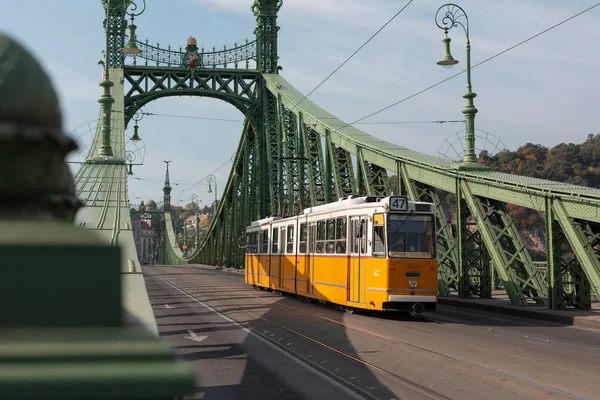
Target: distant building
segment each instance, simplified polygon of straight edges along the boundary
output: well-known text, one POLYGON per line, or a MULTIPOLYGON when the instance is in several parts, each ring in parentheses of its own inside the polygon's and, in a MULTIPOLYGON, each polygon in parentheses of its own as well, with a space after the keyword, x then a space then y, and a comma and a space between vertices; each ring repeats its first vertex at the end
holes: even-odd
MULTIPOLYGON (((154 258, 158 240, 157 231, 159 230, 153 224, 151 218, 145 218, 141 219, 132 219, 132 227, 138 258, 141 265, 147 265, 154 264, 156 260, 154 258)), ((157 211, 157 204, 152 200, 148 200, 145 204, 142 200, 138 209, 140 211, 157 211)))

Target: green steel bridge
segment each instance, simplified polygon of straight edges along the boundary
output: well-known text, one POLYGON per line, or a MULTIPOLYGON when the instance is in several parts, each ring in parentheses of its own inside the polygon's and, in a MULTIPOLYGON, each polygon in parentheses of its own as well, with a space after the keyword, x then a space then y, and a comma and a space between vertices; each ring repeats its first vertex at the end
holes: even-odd
MULTIPOLYGON (((44 277, 30 292, 49 293, 47 288, 90 300, 72 310, 59 298, 30 306, 45 307, 38 321, 24 321, 23 313, 4 314, 3 328, 58 328, 52 336, 46 330, 0 337, 10 350, 7 360, 31 360, 29 350, 34 344, 38 356, 50 357, 33 373, 4 375, 1 387, 27 394, 39 389, 38 399, 47 395, 50 386, 58 393, 70 393, 73 399, 93 386, 100 399, 113 393, 146 393, 145 398, 170 398, 170 394, 190 391, 190 373, 173 361, 173 354, 156 342, 157 331, 134 242, 131 220, 142 216, 129 209, 125 128, 146 103, 168 96, 206 96, 226 101, 243 113, 245 121, 230 174, 206 237, 192 255, 185 257, 178 246, 172 223, 168 166, 165 182, 162 216, 165 223, 158 251, 159 264, 177 265, 192 263, 243 268, 243 252, 237 244, 249 222, 269 216, 297 215, 302 209, 352 195, 390 195, 389 176, 396 175, 399 191, 413 199, 435 202, 438 211, 439 289, 441 297, 456 291, 460 297, 490 297, 496 283, 505 288, 513 305, 542 304, 553 309, 569 308, 590 309, 593 293, 600 293, 600 190, 493 171, 476 163, 448 161, 380 140, 331 115, 300 93, 280 73, 277 50, 277 16, 282 0, 255 0, 250 9, 256 18, 255 40, 221 50, 203 51, 191 37, 185 49, 163 48, 136 40, 133 18, 143 12, 132 0, 101 0, 105 9, 106 47, 99 122, 88 157, 72 179, 58 167, 34 176, 26 172, 48 167, 39 163, 9 171, 1 189, 9 199, 0 205, 5 219, 20 220, 9 225, 2 221, 2 244, 13 263, 25 263, 29 268, 11 269, 17 282, 36 272, 44 277), (546 218, 547 268, 540 268, 533 261, 505 205, 514 204, 538 211, 546 218), (454 221, 442 212, 440 191, 456 194, 454 221), (63 224, 37 222, 34 238, 23 233, 32 227, 18 218, 18 214, 42 221, 59 219, 63 224), (82 280, 78 273, 83 257, 92 276, 82 280), (101 327, 102 334, 76 329, 78 323, 101 327), (128 385, 101 392, 110 380, 128 385), (45 256, 23 257, 24 252, 34 249, 45 256), (47 250, 64 242, 61 254, 47 250), (92 232, 99 241, 78 232, 92 232), (82 379, 73 387, 73 373, 82 379), (54 373, 55 365, 61 365, 61 376, 54 373), (27 237, 21 248, 16 237, 27 237), (23 190, 15 196, 13 186, 23 190), (81 361, 90 367, 83 372, 81 361), (103 370, 109 360, 111 371, 103 370), (121 300, 127 319, 121 314, 121 300)), ((59 111, 53 90, 34 60, 2 36, 0 51, 22 68, 0 72, 14 75, 4 82, 28 82, 21 88, 0 85, 0 93, 26 99, 1 110, 0 139, 9 169, 40 155, 60 166, 65 154, 74 148, 57 133, 61 122, 49 114, 59 111), (18 127, 25 109, 29 121, 53 126, 49 132, 18 127), (22 143, 28 143, 28 157, 20 158, 22 143), (49 110, 33 114, 29 110, 49 110)), ((7 287, 3 294, 6 305, 18 298, 30 302, 20 291, 7 287)), ((465 96, 468 108, 472 103, 473 94, 465 96)))
POLYGON ((256 0, 251 8, 256 20, 256 39, 218 51, 198 49, 195 38, 189 38, 185 48, 158 47, 135 39, 135 25, 131 23, 126 34, 128 0, 111 0, 107 15, 105 79, 98 127, 86 162, 75 175, 76 194, 86 205, 77 215, 78 226, 98 231, 109 243, 122 247, 127 303, 151 328, 154 323, 136 254, 131 225, 130 209, 128 205, 125 136, 126 127, 145 104, 169 96, 206 96, 226 101, 243 113, 245 121, 231 170, 208 233, 192 255, 185 258, 177 243, 171 217, 168 166, 164 192, 164 227, 158 254, 158 263, 172 265, 193 263, 243 268, 243 252, 237 243, 251 221, 270 216, 287 216, 299 213, 303 208, 328 202, 351 195, 391 195, 388 176, 397 175, 399 191, 413 199, 435 202, 438 208, 439 284, 440 296, 447 296, 454 290, 461 297, 490 297, 495 285, 504 287, 513 305, 543 304, 553 309, 568 308, 590 309, 594 293, 600 293, 600 262, 598 244, 600 233, 600 189, 496 172, 476 163, 455 162, 421 153, 379 139, 342 121, 321 108, 294 88, 280 73, 277 50, 277 15, 283 1, 256 0), (540 268, 532 259, 506 207, 508 203, 536 210, 546 218, 547 268, 540 268), (440 191, 454 193, 457 199, 454 222, 444 214, 439 197, 440 191))

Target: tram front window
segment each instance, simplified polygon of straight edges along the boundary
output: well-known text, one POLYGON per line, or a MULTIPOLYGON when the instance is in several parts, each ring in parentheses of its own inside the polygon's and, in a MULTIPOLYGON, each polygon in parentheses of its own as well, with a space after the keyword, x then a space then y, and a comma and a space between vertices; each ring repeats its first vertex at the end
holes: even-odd
POLYGON ((434 243, 433 244, 434 230, 433 215, 398 214, 388 214, 387 237, 388 249, 389 257, 406 258, 435 258, 434 243))

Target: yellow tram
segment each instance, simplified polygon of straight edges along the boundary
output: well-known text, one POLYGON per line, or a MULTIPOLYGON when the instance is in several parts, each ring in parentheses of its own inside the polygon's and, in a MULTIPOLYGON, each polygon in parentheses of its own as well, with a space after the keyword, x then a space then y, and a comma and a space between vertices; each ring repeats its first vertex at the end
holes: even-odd
POLYGON ((351 196, 340 201, 305 209, 301 215, 287 218, 272 217, 253 222, 246 230, 245 282, 258 288, 297 295, 312 300, 335 304, 349 309, 402 310, 418 313, 428 310, 435 311, 438 299, 438 266, 436 258, 435 217, 435 204, 411 201, 402 196, 377 197, 373 196, 356 197, 351 196))

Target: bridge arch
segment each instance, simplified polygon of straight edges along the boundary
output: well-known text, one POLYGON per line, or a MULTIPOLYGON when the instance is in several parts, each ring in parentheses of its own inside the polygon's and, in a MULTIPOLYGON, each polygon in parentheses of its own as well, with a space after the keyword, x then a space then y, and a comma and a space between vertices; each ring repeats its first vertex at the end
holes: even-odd
POLYGON ((134 67, 124 66, 124 82, 128 82, 131 86, 125 94, 124 102, 125 122, 125 127, 135 113, 146 104, 160 98, 185 95, 215 98, 226 102, 232 105, 241 112, 246 118, 255 119, 260 111, 260 106, 257 92, 261 82, 261 75, 256 71, 245 71, 210 69, 205 69, 198 71, 187 71, 181 68, 134 67))

